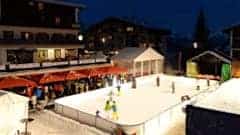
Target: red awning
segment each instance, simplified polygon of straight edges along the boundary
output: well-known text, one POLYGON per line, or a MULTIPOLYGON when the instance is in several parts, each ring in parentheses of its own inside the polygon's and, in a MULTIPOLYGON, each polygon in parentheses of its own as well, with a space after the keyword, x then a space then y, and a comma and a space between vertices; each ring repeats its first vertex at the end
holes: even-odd
POLYGON ((117 67, 113 66, 111 67, 107 67, 103 70, 106 70, 104 72, 108 74, 117 74, 126 73, 129 71, 127 69, 122 67, 117 67))
POLYGON ((35 87, 38 85, 34 82, 23 78, 17 77, 5 77, 7 78, 3 78, 0 82, 0 89, 8 88, 23 87, 35 87))
POLYGON ((31 75, 19 76, 26 79, 31 80, 35 82, 39 83, 40 79, 45 75, 43 74, 33 74, 31 75))
POLYGON ((57 82, 65 81, 65 75, 66 77, 65 73, 58 73, 56 74, 46 74, 40 79, 39 83, 41 84, 45 84, 57 82))
POLYGON ((79 70, 79 72, 86 75, 87 76, 91 77, 96 76, 102 75, 106 74, 102 71, 96 69, 96 68, 93 68, 89 69, 79 70))
POLYGON ((70 71, 66 76, 66 80, 76 80, 84 78, 87 78, 88 76, 84 74, 77 71, 70 71))

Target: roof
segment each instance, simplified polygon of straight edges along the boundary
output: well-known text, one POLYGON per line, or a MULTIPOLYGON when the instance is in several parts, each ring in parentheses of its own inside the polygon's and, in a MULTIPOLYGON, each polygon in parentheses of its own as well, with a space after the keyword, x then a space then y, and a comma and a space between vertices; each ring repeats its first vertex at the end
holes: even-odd
POLYGON ((198 106, 199 107, 222 112, 234 113, 235 114, 240 114, 240 108, 239 87, 240 79, 232 79, 222 84, 217 90, 210 94, 203 100, 198 101, 194 106, 198 106))
POLYGON ((67 1, 53 0, 35 0, 35 1, 47 3, 52 4, 60 5, 72 7, 86 8, 86 6, 82 4, 78 3, 75 3, 67 1))
POLYGON ((125 48, 121 50, 120 50, 118 54, 112 57, 113 60, 117 60, 132 61, 145 61, 150 60, 163 59, 164 57, 153 49, 151 48, 142 48, 132 47, 128 47, 126 48, 125 48))
POLYGON ((169 35, 171 34, 171 31, 167 29, 154 27, 151 26, 146 24, 137 22, 130 19, 125 19, 118 17, 108 17, 103 20, 89 27, 89 31, 90 31, 95 28, 100 27, 102 27, 100 26, 106 23, 113 22, 117 22, 126 24, 131 25, 138 27, 142 27, 149 30, 150 31, 156 32, 160 32, 164 34, 169 35))
POLYGON ((235 23, 237 24, 232 24, 231 26, 227 27, 224 29, 223 28, 223 32, 228 33, 233 29, 240 28, 240 23, 235 23))
POLYGON ((29 98, 16 94, 11 92, 0 90, 0 99, 5 99, 12 100, 9 102, 15 102, 13 103, 22 102, 28 102, 29 100, 29 98))
POLYGON ((231 64, 231 58, 226 56, 224 56, 224 55, 214 51, 206 51, 190 59, 192 61, 196 60, 203 56, 207 55, 211 55, 217 58, 226 63, 231 64))

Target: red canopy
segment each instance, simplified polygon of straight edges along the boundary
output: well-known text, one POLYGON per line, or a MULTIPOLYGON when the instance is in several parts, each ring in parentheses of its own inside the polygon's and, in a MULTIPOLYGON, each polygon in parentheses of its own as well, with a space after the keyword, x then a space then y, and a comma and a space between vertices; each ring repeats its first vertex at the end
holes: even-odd
POLYGON ((66 80, 77 80, 83 78, 87 78, 88 76, 84 74, 80 73, 76 71, 70 71, 66 76, 66 80))
POLYGON ((85 74, 87 76, 94 77, 92 76, 104 75, 105 73, 103 71, 95 69, 96 68, 90 68, 92 69, 87 69, 81 70, 78 72, 85 74))
POLYGON ((111 67, 107 67, 103 70, 106 70, 104 72, 108 74, 117 74, 126 73, 129 71, 127 69, 122 67, 117 67, 113 66, 111 67))
POLYGON ((46 74, 40 79, 39 83, 41 84, 45 84, 57 82, 65 81, 65 74, 63 73, 60 74, 60 73, 56 74, 46 74))
POLYGON ((31 80, 38 83, 40 80, 44 75, 45 74, 31 74, 33 75, 29 75, 21 76, 21 77, 26 79, 31 80))
POLYGON ((23 78, 17 77, 5 77, 7 78, 3 78, 0 82, 0 89, 7 88, 22 87, 35 87, 38 85, 34 82, 23 78))

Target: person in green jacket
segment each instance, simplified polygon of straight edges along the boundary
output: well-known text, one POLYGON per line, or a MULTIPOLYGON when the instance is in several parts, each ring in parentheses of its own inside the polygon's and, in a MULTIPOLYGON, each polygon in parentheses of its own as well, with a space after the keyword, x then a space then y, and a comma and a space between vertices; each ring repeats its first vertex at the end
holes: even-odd
POLYGON ((110 111, 112 107, 112 106, 109 100, 107 100, 105 104, 104 110, 106 111, 110 111))
POLYGON ((116 101, 113 101, 112 108, 112 116, 113 120, 118 120, 119 118, 118 112, 117 108, 116 101))

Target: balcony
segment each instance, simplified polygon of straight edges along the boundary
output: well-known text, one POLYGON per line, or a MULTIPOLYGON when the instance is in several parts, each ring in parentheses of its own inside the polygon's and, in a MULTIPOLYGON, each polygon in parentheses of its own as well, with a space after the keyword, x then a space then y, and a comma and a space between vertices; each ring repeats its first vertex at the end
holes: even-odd
POLYGON ((32 63, 16 64, 12 64, 0 65, 0 71, 12 71, 23 70, 38 69, 55 68, 63 67, 76 66, 86 65, 97 64, 109 63, 109 60, 104 58, 86 58, 84 59, 71 60, 57 61, 49 61, 38 63, 32 63))
POLYGON ((65 29, 46 28, 26 27, 8 26, 4 26, 0 25, 0 44, 79 44, 81 43, 78 39, 79 30, 65 29))
POLYGON ((3 44, 81 44, 82 42, 76 39, 75 40, 73 39, 34 39, 30 40, 18 39, 0 39, 0 45, 3 44))

